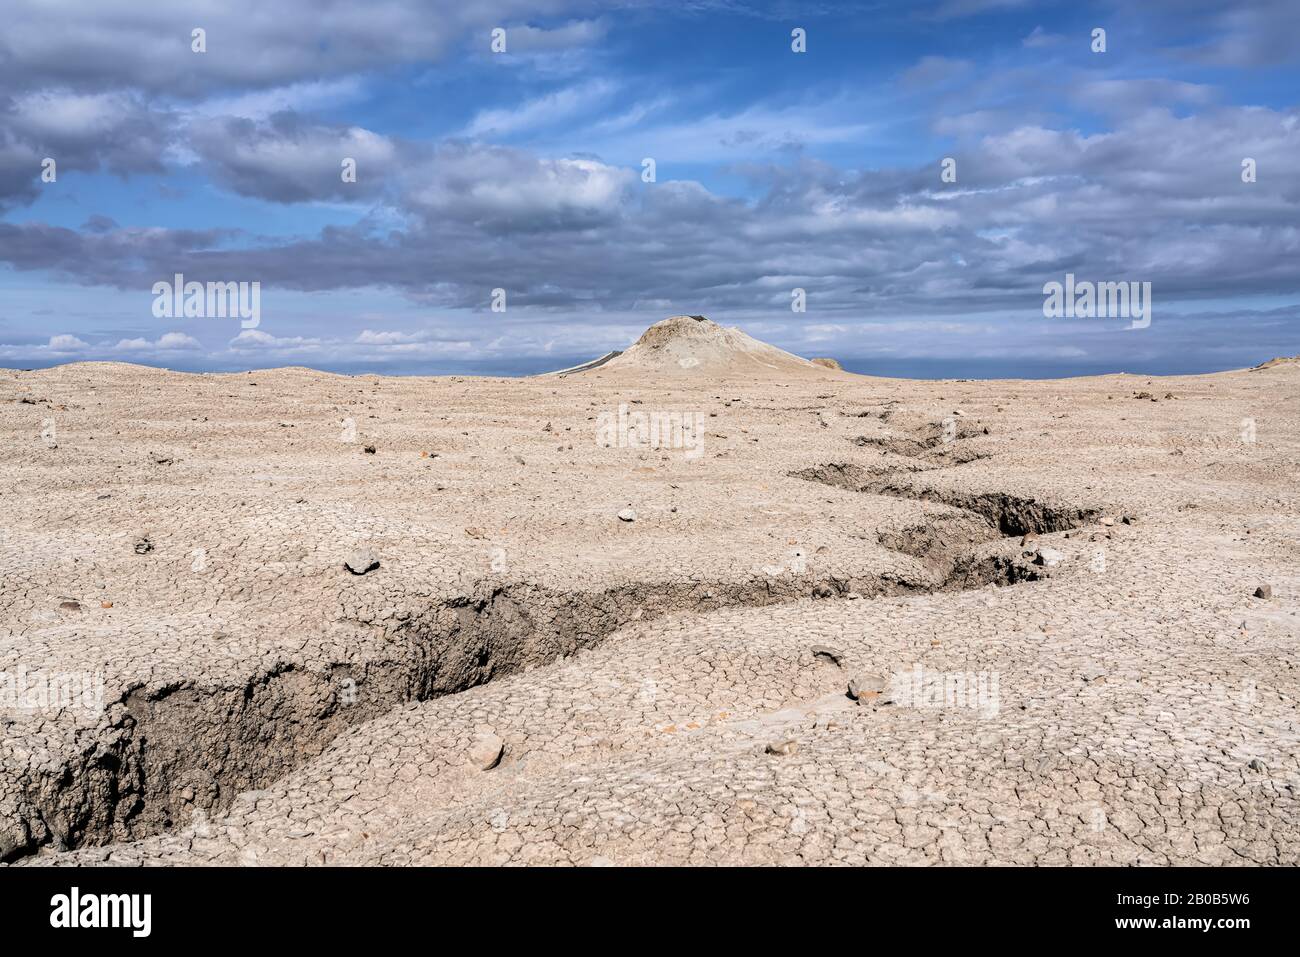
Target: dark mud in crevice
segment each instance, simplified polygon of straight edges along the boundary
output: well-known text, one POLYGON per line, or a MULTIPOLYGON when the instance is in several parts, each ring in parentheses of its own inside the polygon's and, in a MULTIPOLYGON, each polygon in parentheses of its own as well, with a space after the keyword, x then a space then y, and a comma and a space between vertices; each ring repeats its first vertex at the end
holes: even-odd
MULTIPOLYGON (((409 702, 455 693, 591 648, 621 627, 676 612, 696 613, 737 606, 763 606, 811 597, 828 598, 854 593, 864 598, 931 592, 947 588, 947 576, 931 572, 915 577, 811 571, 732 582, 675 581, 638 583, 600 591, 557 591, 530 584, 479 583, 480 591, 380 618, 345 621, 344 626, 372 640, 357 645, 384 650, 349 653, 345 645, 334 664, 308 667, 267 657, 251 666, 256 674, 237 687, 190 681, 162 687, 135 687, 107 708, 105 723, 79 734, 76 757, 53 767, 30 767, 18 773, 18 802, 0 809, 0 860, 12 860, 47 848, 66 849, 139 839, 221 813, 239 793, 262 788, 321 753, 342 732, 409 702)), ((980 567, 962 576, 969 587, 1012 580, 1002 569, 980 567)))
POLYGON ((879 532, 876 539, 882 547, 917 558, 938 582, 937 591, 948 591, 993 584, 1007 584, 1038 577, 1032 572, 1017 572, 1018 565, 1009 561, 1006 567, 977 563, 975 558, 981 545, 1002 538, 984 517, 963 511, 931 516, 926 522, 879 532))
POLYGON ((852 464, 831 464, 792 473, 797 477, 859 492, 939 502, 956 510, 922 524, 878 533, 879 544, 919 560, 917 576, 849 574, 821 571, 727 582, 680 581, 639 583, 598 591, 559 591, 523 583, 479 583, 477 592, 379 617, 342 623, 383 652, 350 653, 345 645, 338 660, 324 667, 264 659, 245 683, 234 687, 188 682, 160 688, 135 687, 108 708, 104 725, 79 733, 76 757, 53 766, 30 767, 18 773, 18 802, 0 806, 0 860, 11 860, 47 848, 60 849, 138 839, 220 813, 239 793, 262 788, 320 754, 342 731, 410 702, 456 693, 594 646, 621 627, 676 612, 699 613, 733 606, 764 606, 808 597, 829 598, 855 593, 863 598, 952 591, 1035 580, 1040 572, 1019 555, 992 554, 985 546, 999 537, 1067 530, 1098 516, 1096 510, 1055 506, 1002 493, 967 494, 915 489, 852 464))
POLYGON ((898 480, 899 469, 885 475, 852 463, 833 463, 790 473, 794 477, 860 493, 895 497, 940 504, 956 511, 930 517, 926 522, 878 533, 877 540, 883 547, 918 558, 942 582, 934 591, 948 592, 982 587, 988 584, 1008 585, 1040 579, 1042 572, 1022 555, 991 553, 979 546, 1004 538, 1068 531, 1098 519, 1102 510, 1054 504, 1000 492, 970 493, 916 487, 898 480))
POLYGON ((833 463, 791 473, 795 477, 857 492, 938 503, 982 516, 1001 536, 1050 533, 1069 530, 1100 518, 1101 509, 1056 505, 1001 492, 969 493, 929 488, 919 488, 881 476, 853 463, 833 463))

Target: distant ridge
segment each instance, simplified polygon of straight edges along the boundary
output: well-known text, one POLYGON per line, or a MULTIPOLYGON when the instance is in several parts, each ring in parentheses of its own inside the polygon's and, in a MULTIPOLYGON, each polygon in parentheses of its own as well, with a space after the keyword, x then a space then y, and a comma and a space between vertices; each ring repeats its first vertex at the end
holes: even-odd
POLYGON ((1283 356, 1273 358, 1262 363, 1252 368, 1252 371, 1267 369, 1286 364, 1300 364, 1300 356, 1289 357, 1283 356))
POLYGON ((582 372, 599 367, 622 354, 618 349, 607 353, 599 358, 574 366, 568 368, 542 374, 544 375, 553 376, 562 376, 582 372))

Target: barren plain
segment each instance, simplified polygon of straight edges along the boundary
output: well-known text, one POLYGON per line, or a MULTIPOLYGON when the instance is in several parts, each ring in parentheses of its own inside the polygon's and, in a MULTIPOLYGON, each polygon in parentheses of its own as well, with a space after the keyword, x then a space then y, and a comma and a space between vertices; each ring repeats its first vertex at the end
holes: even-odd
POLYGON ((1045 381, 907 381, 859 376, 769 353, 685 316, 654 327, 640 345, 585 373, 524 379, 343 376, 296 368, 198 376, 107 362, 0 374, 0 860, 18 864, 1300 864, 1300 573, 1300 363, 1192 377, 1113 376, 1045 381))

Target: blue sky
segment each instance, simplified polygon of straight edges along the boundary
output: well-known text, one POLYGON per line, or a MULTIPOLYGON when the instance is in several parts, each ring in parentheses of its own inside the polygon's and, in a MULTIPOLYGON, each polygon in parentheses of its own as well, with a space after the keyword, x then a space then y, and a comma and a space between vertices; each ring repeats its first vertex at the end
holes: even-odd
POLYGON ((0 366, 32 367, 104 358, 195 370, 304 365, 340 371, 524 373, 557 367, 631 343, 645 326, 672 313, 701 313, 805 355, 833 355, 858 372, 945 377, 1213 371, 1300 352, 1300 1, 1075 3, 986 0, 837 4, 486 2, 194 3, 9 0, 0 52, 0 366), (1069 273, 1090 281, 1151 281, 1154 321, 1044 318, 1043 286, 1069 273), (153 285, 179 272, 194 282, 260 282, 260 319, 255 329, 224 317, 155 318, 153 285), (343 157, 357 160, 356 183, 341 180, 343 157), (792 289, 806 290, 807 312, 791 312, 792 289), (791 50, 792 29, 806 30, 807 52, 791 50), (943 158, 956 160, 956 182, 940 179, 943 158), (206 53, 191 50, 193 28, 205 29, 206 53), (506 52, 490 50, 493 29, 505 30, 506 52), (1242 182, 1244 158, 1256 160, 1256 182, 1242 182), (504 313, 488 308, 496 288, 507 293, 504 313), (1094 28, 1105 29, 1106 51, 1092 51, 1094 28), (57 179, 42 181, 43 159, 56 161, 57 179), (655 160, 655 182, 642 181, 643 159, 655 160))

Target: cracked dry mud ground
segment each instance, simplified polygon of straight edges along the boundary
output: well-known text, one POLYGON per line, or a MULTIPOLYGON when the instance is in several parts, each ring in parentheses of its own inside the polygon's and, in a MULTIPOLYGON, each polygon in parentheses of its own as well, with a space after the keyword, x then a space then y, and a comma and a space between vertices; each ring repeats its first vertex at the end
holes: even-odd
POLYGON ((916 382, 827 373, 775 380, 649 379, 608 372, 529 380, 344 377, 298 369, 196 377, 118 364, 78 364, 40 372, 0 371, 0 671, 102 676, 103 708, 10 708, 0 713, 0 859, 22 864, 653 863, 1296 863, 1300 860, 1297 572, 1300 532, 1300 365, 1175 379, 1128 376, 1037 382, 916 382), (697 411, 707 417, 703 452, 597 446, 596 417, 625 402, 631 411, 697 411), (984 681, 981 701, 912 701, 892 688, 848 698, 849 678, 920 674, 984 681), (354 576, 343 562, 366 547, 380 567, 354 576), (1060 551, 1060 564, 1039 564, 1038 549, 1060 551), (356 442, 340 441, 347 417, 356 422, 356 442))

